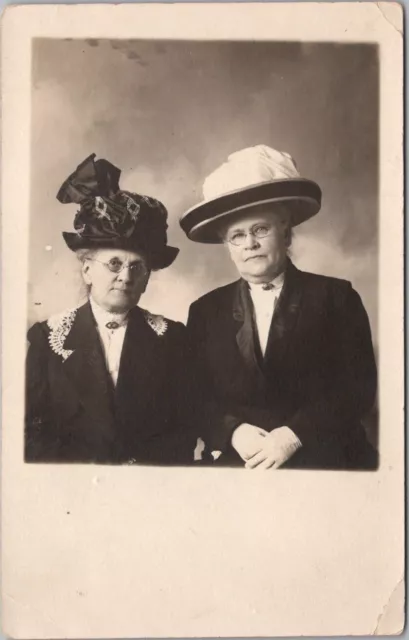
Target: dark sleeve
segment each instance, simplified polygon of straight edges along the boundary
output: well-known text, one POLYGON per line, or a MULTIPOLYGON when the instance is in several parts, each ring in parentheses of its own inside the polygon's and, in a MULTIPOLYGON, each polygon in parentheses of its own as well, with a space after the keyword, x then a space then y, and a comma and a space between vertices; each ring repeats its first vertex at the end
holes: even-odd
POLYGON ((311 446, 318 445, 328 438, 342 439, 344 436, 348 437, 348 429, 360 421, 373 406, 376 391, 377 375, 368 317, 358 294, 349 283, 344 296, 334 296, 332 317, 334 329, 332 335, 333 356, 331 360, 331 369, 328 373, 325 390, 317 393, 311 390, 309 401, 289 420, 288 425, 296 434, 304 445, 311 446))
POLYGON ((196 302, 191 305, 187 324, 188 344, 193 381, 196 411, 196 428, 198 436, 202 438, 208 451, 225 451, 230 448, 232 435, 235 428, 245 421, 238 417, 230 412, 229 407, 224 404, 214 388, 214 383, 206 368, 205 345, 207 328, 205 316, 200 308, 200 304, 196 302))
POLYGON ((185 325, 178 323, 175 325, 176 341, 177 345, 176 349, 177 369, 179 373, 179 379, 175 390, 177 422, 179 426, 178 436, 180 444, 180 449, 183 453, 183 457, 188 463, 194 461, 194 452, 198 437, 197 427, 198 411, 197 389, 194 370, 188 345, 187 331, 185 325))
POLYGON ((194 452, 197 440, 196 423, 196 401, 194 391, 194 382, 187 345, 186 327, 180 322, 170 324, 169 337, 171 347, 169 353, 169 370, 170 382, 169 387, 172 398, 173 414, 173 428, 161 436, 157 446, 161 449, 157 452, 159 459, 166 461, 170 464, 191 464, 194 460, 194 452))
POLYGON ((57 442, 53 443, 53 434, 48 379, 48 353, 49 349, 46 329, 38 322, 28 332, 29 345, 26 362, 25 407, 25 461, 46 461, 52 454, 53 449, 57 446, 57 442))

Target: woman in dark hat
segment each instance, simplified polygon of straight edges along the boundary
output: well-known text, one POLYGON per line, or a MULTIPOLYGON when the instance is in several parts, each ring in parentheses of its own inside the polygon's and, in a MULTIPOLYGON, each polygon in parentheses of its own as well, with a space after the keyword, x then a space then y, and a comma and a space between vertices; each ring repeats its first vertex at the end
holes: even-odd
POLYGON ((165 268, 172 264, 179 250, 167 245, 167 212, 162 203, 151 197, 119 190, 120 170, 105 160, 95 161, 95 153, 81 163, 60 188, 57 197, 62 204, 75 203, 79 206, 74 222, 75 233, 63 233, 66 245, 78 255, 89 299, 82 307, 70 309, 33 326, 28 333, 30 345, 27 360, 25 458, 27 462, 87 462, 117 464, 141 463, 162 464, 187 464, 192 462, 195 443, 185 400, 189 395, 189 374, 186 357, 184 325, 147 312, 136 305, 147 286, 151 271, 165 268))

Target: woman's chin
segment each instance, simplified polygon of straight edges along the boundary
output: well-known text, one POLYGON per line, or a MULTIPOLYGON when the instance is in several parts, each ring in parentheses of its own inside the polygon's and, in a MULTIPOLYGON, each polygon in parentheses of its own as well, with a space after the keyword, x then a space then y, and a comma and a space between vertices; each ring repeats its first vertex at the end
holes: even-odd
POLYGON ((271 270, 266 267, 266 264, 255 264, 254 262, 251 269, 246 269, 247 273, 243 275, 245 276, 244 277, 248 276, 250 278, 257 278, 257 279, 261 278, 266 277, 269 275, 270 271, 271 270))
POLYGON ((116 290, 111 292, 109 301, 110 311, 118 313, 126 312, 137 304, 138 301, 135 296, 130 293, 125 291, 116 290))

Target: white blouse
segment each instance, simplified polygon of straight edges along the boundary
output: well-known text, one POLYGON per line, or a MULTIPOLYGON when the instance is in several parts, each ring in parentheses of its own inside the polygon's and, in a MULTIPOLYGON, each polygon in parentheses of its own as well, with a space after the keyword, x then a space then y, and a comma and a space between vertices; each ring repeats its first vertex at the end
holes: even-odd
POLYGON ((257 284, 249 283, 251 296, 254 307, 256 323, 262 355, 264 355, 266 350, 269 332, 275 308, 284 284, 284 272, 269 283, 272 289, 263 289, 266 284, 257 284))
POLYGON ((118 377, 121 354, 127 326, 128 314, 111 313, 103 309, 90 297, 90 302, 93 314, 96 321, 99 334, 105 357, 106 365, 115 387, 118 377), (110 328, 105 325, 112 322, 120 325, 116 328, 110 328))

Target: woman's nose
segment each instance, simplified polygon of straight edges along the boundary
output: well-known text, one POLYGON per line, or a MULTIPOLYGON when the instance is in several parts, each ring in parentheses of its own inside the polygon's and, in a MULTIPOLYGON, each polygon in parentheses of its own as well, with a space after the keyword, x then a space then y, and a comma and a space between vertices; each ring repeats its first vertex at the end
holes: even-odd
POLYGON ((245 245, 244 243, 245 248, 250 248, 248 249, 254 248, 258 246, 258 242, 256 237, 255 237, 253 233, 248 233, 246 236, 245 245))
POLYGON ((132 271, 129 265, 122 267, 122 269, 118 275, 118 280, 127 283, 131 281, 132 277, 132 271))

